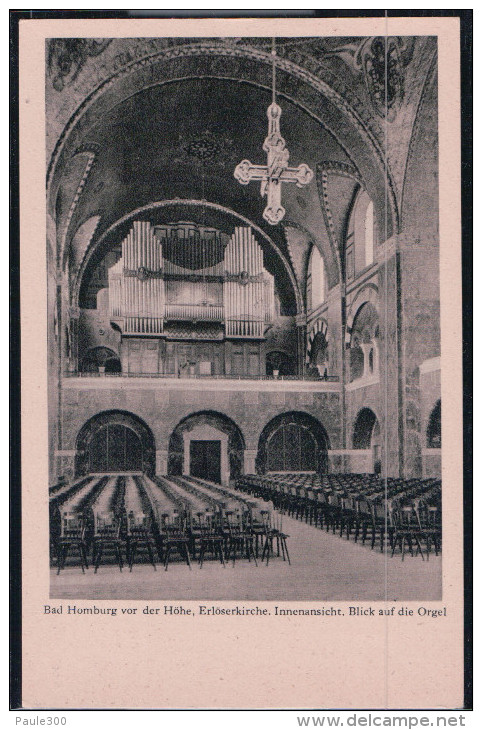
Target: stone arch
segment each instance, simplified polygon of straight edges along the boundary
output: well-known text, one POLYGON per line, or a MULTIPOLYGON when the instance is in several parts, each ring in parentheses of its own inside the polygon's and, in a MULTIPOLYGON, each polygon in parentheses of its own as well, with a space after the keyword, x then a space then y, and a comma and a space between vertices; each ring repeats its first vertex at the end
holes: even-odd
POLYGON ((309 326, 307 337, 307 344, 306 361, 307 365, 311 363, 312 359, 312 355, 316 346, 316 341, 322 338, 328 347, 329 335, 328 325, 325 319, 319 317, 313 320, 309 326))
POLYGON ((271 350, 266 353, 266 375, 271 376, 275 375, 277 370, 280 376, 294 376, 296 373, 296 361, 293 355, 281 349, 277 349, 275 350, 271 350))
POLYGON ((243 472, 245 441, 244 436, 240 428, 231 418, 220 412, 205 410, 190 414, 182 419, 176 426, 172 432, 169 440, 168 463, 168 475, 174 475, 191 474, 190 450, 192 441, 220 441, 220 481, 225 483, 240 476, 243 472))
POLYGON ((266 424, 261 433, 258 444, 258 453, 256 459, 256 472, 261 474, 271 471, 314 471, 322 473, 326 472, 328 468, 328 458, 329 440, 326 430, 318 420, 306 412, 298 411, 291 411, 277 415, 266 424))
POLYGON ((380 423, 378 418, 374 411, 370 408, 364 407, 358 413, 353 426, 352 444, 354 450, 372 450, 371 461, 373 470, 376 474, 381 472, 381 438, 380 423))
MULTIPOLYGON (((63 162, 74 153, 85 131, 101 116, 119 102, 144 89, 173 81, 200 77, 199 67, 195 60, 202 56, 204 69, 201 77, 226 79, 238 83, 246 83, 270 90, 272 57, 268 51, 242 44, 237 46, 205 38, 192 44, 176 45, 142 57, 117 70, 86 97, 68 121, 53 151, 48 169, 49 207, 58 186, 63 162)), ((324 69, 320 65, 312 72, 279 55, 277 60, 278 72, 278 94, 296 104, 329 130, 344 149, 360 149, 360 159, 367 170, 360 170, 383 197, 383 190, 388 189, 389 230, 396 231, 398 223, 398 210, 395 187, 391 173, 387 168, 383 142, 383 128, 376 125, 366 112, 364 106, 342 81, 331 78, 329 83, 323 79, 324 69)))
POLYGON ((438 67, 436 51, 432 57, 421 93, 413 124, 405 168, 399 206, 400 216, 400 228, 405 230, 411 227, 414 214, 429 215, 434 215, 434 223, 438 221, 438 203, 438 186, 438 115, 433 113, 433 109, 437 109, 438 99, 437 72, 438 67), (431 204, 427 205, 426 195, 431 195, 431 204), (423 171, 423 178, 416 174, 415 170, 423 171))
POLYGON ((379 352, 378 348, 379 330, 379 322, 378 311, 370 301, 361 303, 352 322, 349 345, 349 377, 351 382, 361 378, 370 378, 378 375, 379 365, 379 352))
POLYGON ((350 307, 347 319, 347 329, 346 342, 349 343, 354 320, 362 305, 368 302, 372 304, 378 312, 379 310, 379 297, 378 288, 373 284, 368 284, 359 290, 350 307))
POLYGON ((105 372, 111 373, 121 372, 121 362, 118 354, 110 348, 101 345, 88 349, 83 357, 79 368, 81 372, 104 372, 98 369, 101 368, 105 368, 105 372))
POLYGON ((366 449, 370 448, 373 431, 378 420, 377 416, 371 408, 363 407, 358 413, 353 426, 353 435, 352 440, 354 449, 366 449))
POLYGON ((109 410, 97 414, 88 420, 80 430, 76 440, 75 472, 78 477, 93 471, 142 471, 150 475, 155 474, 155 440, 152 432, 145 422, 136 415, 127 411, 115 410, 109 410), (104 441, 107 447, 104 458, 98 457, 96 450, 102 447, 104 441), (109 444, 112 444, 113 453, 109 454, 109 444), (121 445, 124 449, 124 459, 120 451, 121 445), (123 465, 128 468, 109 468, 123 465), (133 453, 128 454, 130 448, 133 453))
POLYGON ((297 313, 304 313, 304 307, 303 298, 297 280, 287 259, 279 247, 266 232, 246 217, 227 207, 222 205, 203 200, 185 199, 156 201, 131 211, 113 224, 103 233, 95 243, 91 242, 86 250, 82 261, 79 266, 72 294, 73 302, 79 303, 82 281, 90 260, 96 250, 102 246, 104 242, 114 235, 116 230, 122 226, 151 211, 169 207, 184 208, 188 206, 200 207, 203 211, 210 210, 233 219, 238 224, 249 226, 259 238, 259 242, 263 249, 267 247, 279 261, 288 278, 291 285, 296 304, 297 313))

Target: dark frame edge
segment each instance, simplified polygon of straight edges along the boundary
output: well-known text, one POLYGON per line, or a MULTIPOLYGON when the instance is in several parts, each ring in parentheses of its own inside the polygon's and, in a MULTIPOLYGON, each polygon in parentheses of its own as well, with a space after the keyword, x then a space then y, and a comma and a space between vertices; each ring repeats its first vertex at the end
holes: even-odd
POLYGON ((26 16, 10 12, 10 124, 9 147, 10 189, 10 210, 9 261, 10 269, 9 292, 9 339, 10 345, 9 364, 10 368, 9 379, 10 396, 9 401, 10 430, 9 453, 10 468, 9 487, 9 543, 10 547, 9 568, 10 603, 9 626, 10 633, 9 640, 9 705, 11 710, 22 708, 22 626, 21 622, 22 600, 21 553, 21 487, 20 410, 20 257, 19 238, 20 234, 19 215, 19 50, 18 42, 19 30, 18 24, 21 18, 26 16))

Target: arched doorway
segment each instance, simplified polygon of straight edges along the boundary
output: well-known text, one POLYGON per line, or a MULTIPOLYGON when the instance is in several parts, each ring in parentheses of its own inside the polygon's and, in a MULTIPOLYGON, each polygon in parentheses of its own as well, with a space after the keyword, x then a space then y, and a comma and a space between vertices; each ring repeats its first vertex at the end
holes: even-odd
POLYGON ((368 378, 378 374, 378 350, 379 328, 379 320, 377 308, 369 301, 362 304, 355 315, 351 329, 349 367, 350 382, 363 378, 368 378))
POLYGON ((302 412, 289 412, 280 415, 271 420, 264 428, 259 439, 256 469, 258 473, 275 472, 326 472, 328 463, 327 452, 329 444, 328 437, 324 428, 314 417, 302 412))
POLYGON ((236 423, 222 413, 211 411, 201 411, 185 418, 175 428, 170 437, 168 459, 168 475, 180 475, 185 474, 202 478, 218 483, 226 483, 242 474, 243 468, 245 443, 243 435, 236 423))
POLYGON ((368 462, 363 470, 380 473, 381 469, 381 439, 380 426, 377 418, 374 412, 369 408, 364 407, 360 411, 356 419, 353 431, 353 449, 365 450, 366 451, 371 450, 371 454, 368 462))
POLYGON ((310 358, 310 366, 314 372, 318 374, 321 377, 326 377, 328 374, 328 341, 324 332, 318 332, 315 336, 311 345, 310 358))
POLYGON ((90 419, 82 428, 77 438, 76 449, 76 462, 75 469, 78 476, 90 473, 99 473, 140 471, 153 475, 155 471, 155 445, 152 433, 146 424, 135 415, 120 411, 108 411, 97 415, 90 419))

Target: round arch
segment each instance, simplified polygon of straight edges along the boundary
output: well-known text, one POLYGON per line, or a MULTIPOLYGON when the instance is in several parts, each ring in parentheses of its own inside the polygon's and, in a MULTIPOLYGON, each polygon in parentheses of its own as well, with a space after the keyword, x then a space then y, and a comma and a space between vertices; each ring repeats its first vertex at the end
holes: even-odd
POLYGON ((307 342, 306 363, 309 364, 311 360, 314 343, 316 347, 316 341, 318 338, 318 342, 322 337, 326 344, 328 344, 328 323, 322 318, 318 318, 310 324, 307 338, 307 342))
POLYGON ((83 259, 78 268, 72 294, 72 299, 78 307, 82 281, 88 265, 92 256, 106 241, 115 235, 116 230, 120 229, 134 220, 138 217, 163 208, 169 208, 184 209, 188 207, 200 208, 202 211, 209 210, 221 215, 227 216, 237 223, 251 227, 253 231, 259 238, 259 242, 263 249, 267 247, 280 262, 283 270, 286 274, 292 289, 296 304, 297 314, 304 313, 303 298, 296 278, 286 257, 270 236, 261 228, 243 215, 225 206, 204 200, 186 199, 156 201, 131 211, 113 224, 95 242, 91 242, 85 252, 83 259))
POLYGON ((283 376, 294 376, 296 373, 296 362, 293 355, 283 350, 275 349, 277 350, 271 350, 266 353, 266 376, 273 376, 280 375, 283 376))
POLYGON ((224 483, 236 478, 243 473, 245 441, 243 433, 239 427, 231 418, 220 412, 208 410, 204 410, 188 415, 179 422, 172 432, 169 440, 168 461, 168 475, 174 475, 190 474, 212 481, 224 483))
POLYGON ((374 411, 371 408, 365 407, 359 411, 354 423, 353 430, 353 449, 358 450, 372 450, 372 462, 374 473, 381 473, 381 434, 379 421, 374 411))
MULTIPOLYGON (((49 210, 53 209, 55 197, 66 164, 78 151, 91 146, 86 142, 89 130, 117 106, 140 92, 172 83, 203 79, 220 80, 234 84, 250 86, 267 91, 271 91, 271 54, 261 49, 243 45, 236 46, 213 40, 202 40, 156 51, 117 69, 85 97, 67 121, 50 158, 48 173, 48 190, 49 210), (202 71, 198 66, 202 58, 202 71)), ((331 75, 325 76, 325 69, 319 65, 314 72, 280 55, 277 60, 279 97, 295 105, 330 134, 358 170, 373 200, 384 201, 388 189, 388 237, 398 230, 398 208, 396 188, 390 170, 386 165, 383 142, 383 128, 377 125, 362 103, 338 77, 335 83, 331 75)), ((72 228, 77 213, 72 211, 72 228)))
POLYGON ((367 449, 371 447, 371 440, 374 427, 378 420, 376 415, 372 409, 364 406, 358 413, 353 426, 353 449, 367 449))
POLYGON ((328 457, 329 439, 326 431, 320 422, 311 415, 301 411, 293 411, 280 414, 268 422, 261 433, 258 445, 258 453, 256 459, 256 473, 277 472, 315 471, 321 473, 326 473, 328 469, 328 457))
MULTIPOLYGON (((81 146, 83 137, 96 121, 118 104, 143 90, 177 81, 204 78, 225 80, 270 90, 272 57, 268 51, 242 44, 238 46, 208 39, 155 51, 116 70, 83 100, 67 122, 51 156, 48 171, 49 211, 53 205, 64 165, 81 146), (199 57, 203 59, 203 71, 199 72, 199 57)), ((330 132, 350 157, 348 150, 360 150, 354 162, 370 191, 372 199, 383 197, 388 189, 389 209, 389 235, 398 229, 398 208, 396 194, 391 172, 386 166, 383 143, 383 128, 376 126, 358 99, 340 79, 335 83, 324 79, 324 69, 320 65, 315 73, 280 55, 277 60, 278 72, 278 95, 292 102, 330 132)))
POLYGON ((97 414, 86 422, 79 432, 76 442, 75 472, 78 477, 92 472, 131 471, 142 471, 150 475, 155 474, 155 441, 151 430, 144 421, 134 414, 126 411, 110 410, 97 414))
POLYGON ((111 349, 104 346, 99 346, 88 349, 84 356, 80 364, 80 372, 99 372, 101 368, 104 368, 106 373, 117 373, 121 372, 121 363, 118 354, 111 349))
POLYGON ((347 319, 347 324, 346 343, 350 342, 352 328, 354 320, 363 304, 370 303, 379 312, 379 297, 378 288, 373 284, 367 284, 366 286, 359 290, 350 307, 347 319))

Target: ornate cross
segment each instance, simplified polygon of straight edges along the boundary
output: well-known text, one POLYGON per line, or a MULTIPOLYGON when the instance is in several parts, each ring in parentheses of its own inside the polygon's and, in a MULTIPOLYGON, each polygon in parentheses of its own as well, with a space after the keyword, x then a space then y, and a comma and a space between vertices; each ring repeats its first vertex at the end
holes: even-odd
POLYGON ((274 102, 268 107, 267 114, 269 121, 268 135, 265 139, 263 149, 267 154, 267 165, 254 165, 248 160, 244 160, 237 165, 234 172, 234 176, 241 184, 246 185, 251 181, 261 180, 261 196, 267 195, 267 205, 263 213, 263 217, 269 224, 274 225, 280 222, 285 214, 285 210, 281 203, 281 183, 294 182, 300 188, 309 183, 313 177, 313 171, 305 164, 301 164, 296 168, 288 167, 289 152, 285 145, 285 141, 280 134, 280 123, 281 107, 274 102))

